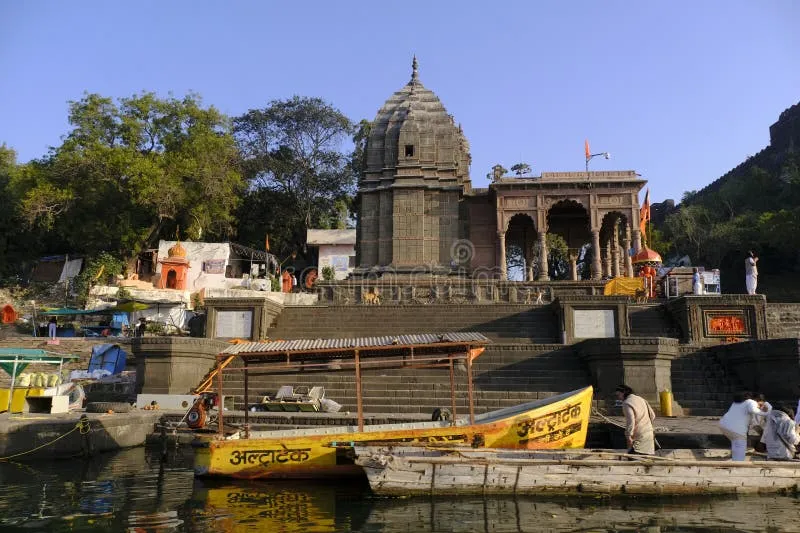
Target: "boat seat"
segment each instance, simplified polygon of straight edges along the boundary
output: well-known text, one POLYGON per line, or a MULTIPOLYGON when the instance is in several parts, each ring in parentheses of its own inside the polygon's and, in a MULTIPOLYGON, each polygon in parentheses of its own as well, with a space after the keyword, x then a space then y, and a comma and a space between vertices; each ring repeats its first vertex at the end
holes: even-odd
POLYGON ((307 386, 301 386, 296 389, 290 385, 285 385, 280 387, 275 396, 271 397, 268 395, 263 396, 260 405, 256 406, 254 410, 259 411, 284 412, 316 412, 320 410, 320 401, 324 396, 324 387, 318 386, 313 387, 309 390, 307 386))
POLYGON ((325 395, 325 390, 323 386, 313 386, 308 393, 309 399, 317 401, 323 399, 325 395))
POLYGON ((283 400, 289 398, 293 398, 294 394, 293 386, 289 385, 285 385, 280 387, 274 397, 274 400, 283 400))

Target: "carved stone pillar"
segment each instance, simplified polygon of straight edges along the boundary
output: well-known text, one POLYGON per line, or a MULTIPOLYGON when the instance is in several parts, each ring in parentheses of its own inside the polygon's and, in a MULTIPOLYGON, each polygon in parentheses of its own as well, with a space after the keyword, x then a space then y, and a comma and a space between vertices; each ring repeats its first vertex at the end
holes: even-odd
POLYGON ((620 257, 619 234, 619 220, 616 220, 613 226, 613 233, 611 241, 612 251, 612 270, 611 275, 615 278, 620 276, 620 257))
POLYGON ((637 253, 640 252, 642 248, 641 237, 641 233, 639 229, 635 229, 632 231, 633 239, 634 250, 636 254, 637 253))
POLYGON ((533 273, 533 252, 532 245, 530 245, 526 239, 523 244, 523 248, 526 271, 525 279, 530 282, 534 280, 533 273))
POLYGON ((578 257, 577 254, 570 252, 568 256, 570 264, 570 279, 574 281, 578 281, 577 265, 577 261, 578 257))
POLYGON ((612 266, 612 251, 611 240, 610 238, 606 240, 606 245, 603 249, 603 276, 607 278, 611 278, 612 266))
POLYGON ((507 280, 506 248, 505 232, 498 232, 499 250, 499 258, 500 276, 502 280, 507 280))
POLYGON ((538 235, 540 250, 540 270, 538 279, 542 281, 549 281, 549 270, 548 257, 546 236, 546 232, 539 232, 538 235))
POLYGON ((591 273, 592 279, 597 280, 601 279, 602 275, 600 238, 599 234, 599 230, 591 230, 592 240, 592 253, 593 255, 591 273))
POLYGON ((631 245, 631 229, 630 225, 626 225, 624 241, 623 240, 625 251, 624 249, 624 253, 625 273, 627 277, 633 277, 633 271, 632 258, 629 252, 631 245))

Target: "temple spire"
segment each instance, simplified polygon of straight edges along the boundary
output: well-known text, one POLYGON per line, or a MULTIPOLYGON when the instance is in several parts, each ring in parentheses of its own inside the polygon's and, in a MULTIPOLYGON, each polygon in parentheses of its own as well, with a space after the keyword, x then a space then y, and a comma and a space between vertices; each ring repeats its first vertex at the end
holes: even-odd
POLYGON ((418 62, 415 54, 414 54, 412 62, 412 75, 411 80, 412 82, 417 81, 418 81, 418 62))

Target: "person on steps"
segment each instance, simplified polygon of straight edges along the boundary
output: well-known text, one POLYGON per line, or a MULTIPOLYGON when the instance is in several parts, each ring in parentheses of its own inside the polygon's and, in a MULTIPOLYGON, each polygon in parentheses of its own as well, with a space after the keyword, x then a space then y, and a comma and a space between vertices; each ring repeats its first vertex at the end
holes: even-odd
POLYGON ((795 414, 791 408, 783 405, 781 405, 769 412, 766 418, 767 422, 765 430, 765 440, 768 460, 792 460, 795 456, 800 437, 798 434, 797 426, 793 419, 795 414))
POLYGON ((752 418, 766 417, 766 412, 760 409, 756 401, 752 399, 751 393, 747 392, 734 394, 733 402, 725 414, 720 421, 720 426, 723 433, 731 442, 731 457, 733 461, 745 461, 747 445, 747 436, 752 418))
POLYGON ((655 438, 652 424, 655 418, 655 414, 647 401, 643 398, 634 394, 632 388, 623 384, 616 388, 617 399, 622 401, 622 407, 625 418, 625 432, 629 453, 651 455, 655 454, 655 438))

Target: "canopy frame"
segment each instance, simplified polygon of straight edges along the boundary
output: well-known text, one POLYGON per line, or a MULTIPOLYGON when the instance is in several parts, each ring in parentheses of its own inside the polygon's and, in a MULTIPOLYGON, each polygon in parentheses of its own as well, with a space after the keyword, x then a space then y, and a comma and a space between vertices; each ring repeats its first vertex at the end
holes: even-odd
POLYGON ((11 412, 13 397, 18 371, 21 372, 30 364, 34 363, 45 364, 59 364, 59 375, 63 369, 64 360, 76 360, 80 358, 73 354, 64 354, 37 349, 6 349, 0 348, 0 367, 8 373, 8 368, 1 365, 6 364, 12 364, 11 379, 8 402, 6 409, 9 413, 11 412))
MULTIPOLYGON (((324 347, 313 349, 303 349, 243 351, 237 353, 234 347, 217 354, 217 387, 218 403, 224 396, 223 373, 242 372, 244 384, 244 437, 249 439, 249 375, 275 375, 305 371, 341 372, 351 367, 355 375, 358 430, 363 432, 364 424, 362 381, 362 370, 366 368, 398 369, 403 368, 444 368, 449 370, 450 396, 452 413, 451 424, 456 425, 456 401, 454 367, 458 361, 466 365, 467 389, 470 425, 475 422, 473 379, 473 360, 483 353, 490 340, 479 338, 462 341, 454 341, 343 347, 324 347), (222 362, 229 361, 231 356, 239 357, 243 363, 242 367, 225 366, 221 368, 222 362), (336 362, 337 368, 331 368, 332 360, 336 362)), ((218 438, 224 439, 224 415, 220 404, 217 419, 218 438)))

